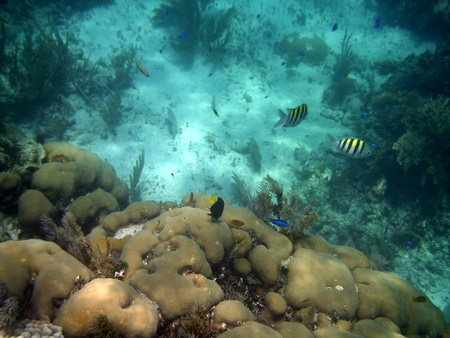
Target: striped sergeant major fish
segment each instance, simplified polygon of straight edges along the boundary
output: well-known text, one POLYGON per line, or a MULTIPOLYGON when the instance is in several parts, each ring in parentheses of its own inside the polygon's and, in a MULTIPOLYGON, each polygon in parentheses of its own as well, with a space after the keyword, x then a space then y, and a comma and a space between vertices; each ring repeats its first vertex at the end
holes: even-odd
MULTIPOLYGON (((331 145, 335 147, 335 151, 336 151, 345 155, 352 158, 359 159, 367 157, 372 154, 372 149, 365 141, 354 138, 343 138, 338 141, 333 139, 333 143, 331 145)), ((331 135, 328 136, 332 138, 331 135)))
POLYGON ((284 124, 283 127, 295 127, 305 119, 308 113, 308 108, 306 104, 302 104, 296 108, 290 109, 288 109, 288 114, 286 114, 281 110, 279 110, 280 119, 274 126, 274 127, 278 127, 280 125, 284 124))

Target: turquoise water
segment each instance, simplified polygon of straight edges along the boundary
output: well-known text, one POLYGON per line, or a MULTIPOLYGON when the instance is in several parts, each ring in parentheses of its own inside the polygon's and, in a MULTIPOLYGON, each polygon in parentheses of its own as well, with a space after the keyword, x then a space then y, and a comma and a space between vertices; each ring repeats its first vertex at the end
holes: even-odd
POLYGON ((316 211, 320 218, 308 231, 313 234, 322 236, 334 245, 347 245, 357 248, 390 271, 395 272, 421 290, 443 311, 449 305, 449 213, 448 209, 450 129, 448 35, 449 11, 441 2, 431 2, 427 11, 418 3, 407 9, 381 0, 370 4, 357 1, 282 1, 276 4, 268 1, 206 1, 130 2, 118 0, 113 3, 85 2, 86 8, 72 8, 65 2, 1 4, 2 31, 1 122, 18 128, 27 136, 40 142, 65 141, 94 153, 114 167, 119 177, 127 182, 139 155, 145 152, 145 163, 137 187, 137 199, 178 202, 192 191, 219 195, 236 205, 244 205, 243 196, 232 177, 236 176, 246 184, 248 193, 255 194, 261 181, 269 175, 281 184, 286 195, 291 192, 316 211), (304 121, 292 128, 274 127, 279 118, 278 110, 286 111, 305 103, 309 112, 304 121), (360 138, 372 151, 371 156, 358 159, 333 145, 333 140, 360 138), (139 70, 136 61, 149 75, 139 70))

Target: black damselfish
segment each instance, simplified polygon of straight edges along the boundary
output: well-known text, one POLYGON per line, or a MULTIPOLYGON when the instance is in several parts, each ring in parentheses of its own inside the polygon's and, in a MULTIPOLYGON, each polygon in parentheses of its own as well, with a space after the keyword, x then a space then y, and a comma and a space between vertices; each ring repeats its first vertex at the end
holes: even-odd
POLYGON ((216 202, 210 207, 210 214, 207 215, 209 215, 214 219, 219 219, 222 215, 224 208, 224 200, 220 197, 218 197, 216 202))

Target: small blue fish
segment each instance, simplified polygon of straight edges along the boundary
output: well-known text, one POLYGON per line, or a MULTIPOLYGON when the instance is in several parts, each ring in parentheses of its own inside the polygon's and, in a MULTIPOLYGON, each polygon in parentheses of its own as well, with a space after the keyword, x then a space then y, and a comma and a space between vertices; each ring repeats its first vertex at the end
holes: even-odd
POLYGON ((368 113, 366 112, 364 113, 362 113, 359 117, 360 119, 368 115, 368 113))
POLYGON ((338 25, 336 22, 333 26, 331 31, 333 32, 337 30, 338 29, 338 25))
POLYGON ((377 147, 377 145, 373 143, 371 145, 375 147, 377 147))
POLYGON ((412 245, 412 242, 408 240, 407 240, 404 242, 410 245, 412 245))
POLYGON ((280 227, 289 227, 289 224, 285 221, 278 219, 270 219, 272 220, 268 220, 268 222, 272 223, 280 227))
POLYGON ((166 14, 164 15, 168 15, 168 10, 167 9, 163 9, 163 12, 166 14))
POLYGON ((306 52, 302 51, 299 51, 298 54, 303 56, 306 55, 306 52))
POLYGON ((375 18, 374 21, 374 28, 378 28, 381 24, 382 21, 381 18, 375 18))
POLYGON ((179 37, 184 38, 188 36, 184 33, 180 34, 179 33, 179 37))

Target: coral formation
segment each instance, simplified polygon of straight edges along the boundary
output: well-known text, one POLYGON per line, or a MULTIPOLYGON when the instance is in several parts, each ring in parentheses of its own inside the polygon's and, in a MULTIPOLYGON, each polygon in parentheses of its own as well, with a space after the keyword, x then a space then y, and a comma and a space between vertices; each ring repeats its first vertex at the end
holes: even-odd
POLYGON ((296 310, 309 307, 316 309, 317 311, 331 315, 341 319, 350 319, 354 317, 358 307, 358 298, 353 277, 350 271, 344 263, 330 254, 320 253, 307 249, 298 248, 295 252, 292 259, 287 266, 288 271, 287 282, 284 291, 284 296, 288 304, 296 310))
POLYGON ((253 321, 255 318, 251 311, 243 304, 239 301, 235 300, 224 300, 217 304, 214 309, 213 323, 217 326, 221 326, 223 327, 235 325, 239 322, 244 323, 242 322, 253 321))
POLYGON ((102 222, 107 215, 120 210, 119 204, 114 196, 100 188, 98 188, 87 195, 76 198, 68 207, 68 208, 73 214, 85 234, 89 234, 93 226, 102 222))
POLYGON ((29 283, 33 283, 33 290, 31 298, 31 303, 33 307, 35 317, 38 318, 43 315, 51 317, 53 313, 54 307, 53 299, 68 297, 74 288, 77 279, 88 281, 93 278, 93 273, 84 266, 72 256, 53 243, 35 239, 22 241, 11 241, 0 243, 0 255, 2 259, 0 263, 0 275, 3 281, 7 286, 11 295, 18 298, 19 300, 24 298, 26 289, 29 283))
MULTIPOLYGON (((57 185, 38 185, 41 190, 27 189, 19 199, 19 215, 28 235, 36 228, 57 243, 35 239, 0 243, 0 276, 6 288, 0 289, 0 320, 3 326, 17 332, 21 329, 14 323, 15 315, 36 319, 45 316, 63 329, 66 337, 97 336, 151 337, 156 335, 169 336, 176 334, 231 337, 254 336, 274 337, 287 336, 370 336, 370 331, 395 337, 401 334, 439 337, 444 335, 444 315, 422 292, 392 273, 377 271, 376 264, 358 250, 342 246, 332 246, 324 238, 308 234, 306 230, 318 218, 309 205, 302 205, 298 196, 292 193, 285 196, 282 185, 268 175, 259 187, 261 203, 273 216, 290 218, 293 234, 270 226, 248 209, 234 206, 224 199, 224 210, 220 217, 212 218, 209 210, 217 199, 210 195, 194 193, 185 196, 179 206, 171 202, 158 203, 151 201, 133 203, 124 210, 119 211, 122 182, 117 179, 113 170, 92 154, 67 144, 47 144, 46 162, 32 177, 36 185, 36 174, 46 166, 57 165, 60 170, 67 171, 70 182, 61 188, 57 185), (52 203, 63 197, 74 199, 59 221, 57 209, 52 203), (78 166, 88 171, 80 184, 77 180, 78 166), (79 195, 67 187, 75 187, 84 193, 79 195), (79 164, 84 160, 89 160, 89 166, 79 164)), ((61 335, 56 326, 39 327, 53 337, 61 335)))
POLYGON ((40 234, 41 232, 40 226, 42 217, 47 216, 51 218, 56 216, 57 209, 47 198, 40 190, 29 189, 24 192, 20 197, 18 201, 18 216, 22 229, 26 231, 30 234, 40 234))
POLYGON ((76 147, 67 143, 59 142, 45 144, 44 146, 46 153, 45 162, 39 170, 34 173, 32 181, 32 187, 41 191, 52 201, 56 201, 61 200, 68 201, 72 198, 80 196, 91 192, 97 188, 101 188, 115 197, 122 208, 128 204, 128 188, 125 182, 117 178, 115 171, 112 166, 102 161, 94 154, 88 151, 76 147))
MULTIPOLYGON (((295 242, 295 250, 288 239, 260 220, 249 209, 234 207, 226 202, 222 218, 213 221, 207 210, 211 205, 210 195, 190 194, 182 202, 191 206, 166 210, 152 207, 153 212, 140 230, 131 238, 124 238, 125 245, 117 248, 122 253, 116 269, 118 279, 92 279, 94 274, 54 244, 38 240, 0 243, 0 253, 10 258, 0 261, 0 272, 10 270, 13 263, 16 275, 9 275, 5 281, 14 297, 23 298, 24 289, 31 277, 30 264, 38 266, 31 300, 37 314, 53 314, 53 306, 49 306, 48 297, 63 298, 63 304, 55 307, 55 323, 61 326, 68 337, 92 334, 98 331, 127 336, 154 336, 158 329, 169 334, 175 326, 182 332, 193 334, 202 330, 213 336, 240 336, 250 334, 278 337, 281 332, 301 332, 306 336, 313 330, 324 336, 330 331, 350 337, 373 327, 376 332, 395 332, 396 325, 403 334, 427 333, 432 338, 443 334, 443 315, 422 293, 394 274, 371 270, 374 265, 362 252, 351 248, 330 246, 323 238, 310 235, 302 237, 295 242), (230 288, 233 284, 245 292, 242 296, 235 292, 234 300, 224 300, 224 291, 233 292, 230 288), (48 276, 53 284, 52 294, 42 294, 44 286, 48 288, 48 276), (117 321, 123 311, 127 313, 137 311, 135 316, 125 316, 126 320, 117 321), (54 271, 62 270, 71 272, 54 275, 54 271), (45 260, 57 260, 52 264, 42 264, 45 260), (239 265, 240 261, 244 267, 229 269, 228 267, 239 265), (273 329, 263 324, 279 324, 273 329), (357 321, 353 327, 349 321, 357 321)), ((126 216, 122 223, 109 228, 108 234, 113 235, 120 227, 132 224, 126 216)), ((138 211, 136 219, 143 222, 142 213, 138 211)))
POLYGON ((138 292, 129 285, 114 279, 96 279, 84 285, 82 289, 74 294, 69 300, 62 305, 57 314, 55 320, 55 324, 64 327, 64 337, 78 337, 87 336, 94 333, 99 326, 98 322, 100 319, 95 317, 99 314, 104 315, 109 323, 115 334, 126 337, 151 337, 155 336, 158 322, 158 313, 155 305, 141 297, 138 292), (96 320, 97 324, 91 324, 96 320))

